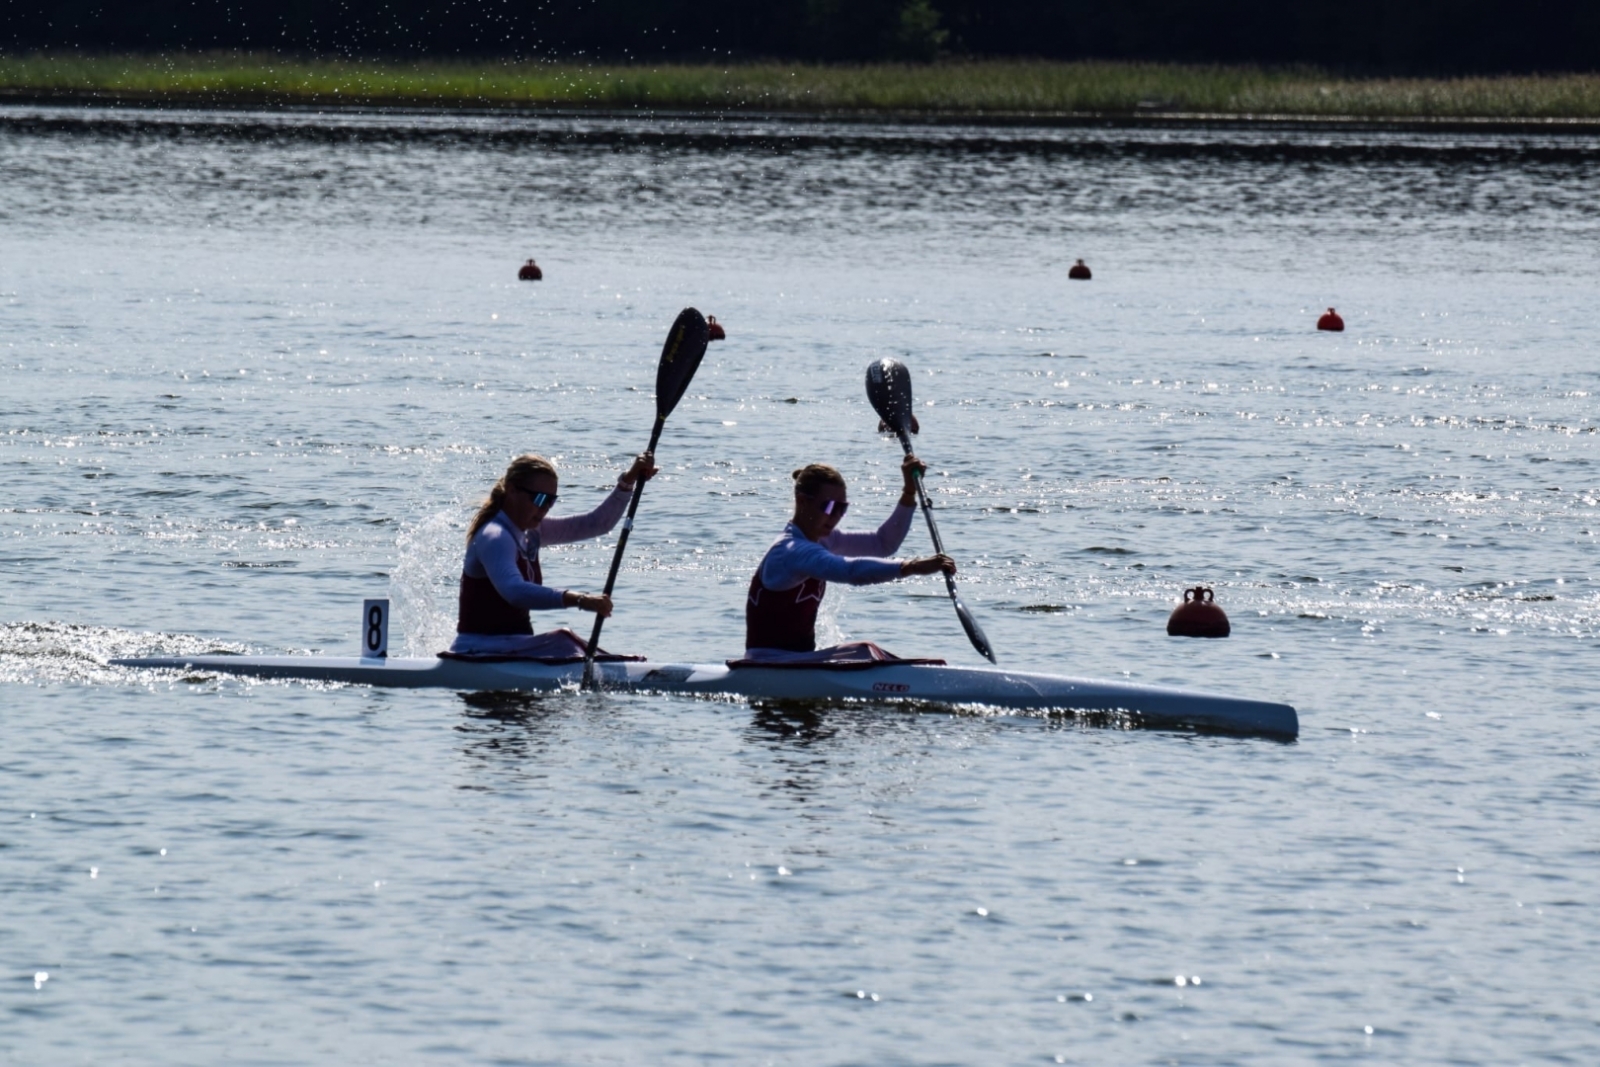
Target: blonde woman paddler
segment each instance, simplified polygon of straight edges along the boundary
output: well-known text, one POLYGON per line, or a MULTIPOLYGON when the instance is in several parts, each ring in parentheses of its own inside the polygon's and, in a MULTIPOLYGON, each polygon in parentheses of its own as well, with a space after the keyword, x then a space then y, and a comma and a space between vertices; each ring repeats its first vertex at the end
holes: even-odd
POLYGON ((595 509, 584 515, 554 518, 546 517, 558 498, 559 481, 555 466, 539 455, 522 455, 513 461, 477 513, 471 525, 461 579, 457 634, 450 653, 558 658, 584 655, 585 641, 566 628, 535 635, 529 612, 572 608, 607 616, 613 611, 610 597, 545 586, 539 558, 540 547, 599 537, 612 529, 623 515, 637 481, 657 474, 651 454, 641 454, 619 479, 613 492, 595 509))
POLYGON ((750 583, 746 608, 747 624, 746 659, 773 662, 797 662, 880 658, 881 651, 866 641, 816 649, 815 620, 829 580, 858 585, 884 583, 915 575, 956 572, 955 562, 944 554, 904 560, 887 558, 901 546, 913 520, 917 499, 915 479, 926 467, 911 454, 902 462, 903 490, 895 510, 875 532, 843 532, 836 529, 849 507, 844 477, 833 467, 817 463, 793 472, 795 512, 780 538, 771 546, 750 583))

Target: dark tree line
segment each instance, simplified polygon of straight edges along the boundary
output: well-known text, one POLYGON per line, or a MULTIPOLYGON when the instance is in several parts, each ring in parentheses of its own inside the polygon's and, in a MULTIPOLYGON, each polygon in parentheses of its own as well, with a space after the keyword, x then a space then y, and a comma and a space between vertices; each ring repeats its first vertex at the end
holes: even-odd
POLYGON ((1600 0, 232 0, 0 0, 0 48, 10 51, 53 49, 120 51, 241 49, 323 54, 453 57, 585 57, 603 60, 793 59, 830 61, 927 60, 947 56, 1083 58, 1278 65, 1311 64, 1355 72, 1444 73, 1600 70, 1600 0))

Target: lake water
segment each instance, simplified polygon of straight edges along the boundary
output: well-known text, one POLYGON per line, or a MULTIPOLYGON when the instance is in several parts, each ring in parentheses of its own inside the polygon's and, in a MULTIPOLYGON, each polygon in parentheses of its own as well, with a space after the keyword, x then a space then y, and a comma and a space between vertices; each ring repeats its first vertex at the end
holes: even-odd
MULTIPOLYGON (((1599 620, 1596 309, 1600 283, 1600 136, 1294 128, 1001 129, 625 118, 94 111, 0 109, 0 1054, 20 1062, 1579 1064, 1600 1060, 1599 620), (649 436, 655 360, 672 317, 691 303, 727 325, 668 425, 605 635, 608 647, 684 661, 738 653, 745 582, 785 519, 790 469, 820 459, 850 477, 855 527, 876 523, 896 494, 898 446, 877 434, 861 383, 868 361, 890 354, 913 367, 933 496, 967 599, 1007 666, 1226 690, 1298 706, 1298 743, 1081 727, 1067 720, 850 707, 806 710, 629 696, 475 696, 140 674, 104 665, 112 656, 217 649, 354 653, 362 598, 394 599, 396 650, 426 655, 449 640, 465 519, 512 454, 538 449, 562 466, 562 510, 589 508, 649 436), (1212 584, 1235 625, 1225 642, 1166 638, 1165 615, 1193 583, 1212 584), (1328 305, 1349 324, 1342 335, 1313 330, 1328 305), (530 255, 546 280, 515 281, 530 255), (1066 281, 1081 256, 1094 281, 1066 281)), ((827 634, 975 664, 939 582, 830 590, 827 634)), ((599 589, 612 540, 548 551, 552 584, 599 589)))

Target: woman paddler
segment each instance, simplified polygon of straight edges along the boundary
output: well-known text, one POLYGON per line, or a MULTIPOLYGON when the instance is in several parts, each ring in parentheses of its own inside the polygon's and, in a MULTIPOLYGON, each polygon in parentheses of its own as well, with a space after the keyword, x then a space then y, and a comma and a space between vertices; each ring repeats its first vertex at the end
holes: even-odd
POLYGON ((865 658, 872 654, 867 643, 857 642, 817 650, 814 623, 829 580, 857 585, 883 583, 914 575, 956 572, 955 562, 946 554, 903 560, 886 558, 900 547, 913 521, 917 499, 916 480, 927 468, 911 454, 901 463, 904 487, 896 509, 874 533, 836 531, 849 506, 845 480, 836 468, 817 463, 795 471, 795 510, 781 537, 772 545, 751 580, 746 608, 746 659, 772 661, 865 658))
POLYGON ((538 455, 522 455, 512 462, 477 512, 470 527, 460 586, 457 636, 450 649, 452 653, 562 658, 585 653, 585 642, 568 628, 534 635, 530 611, 575 608, 609 617, 613 607, 610 597, 544 586, 539 556, 540 547, 599 537, 613 528, 623 514, 638 478, 650 479, 657 471, 651 455, 645 452, 620 477, 613 492, 594 511, 578 516, 547 518, 548 512, 558 499, 559 479, 553 463, 538 455))

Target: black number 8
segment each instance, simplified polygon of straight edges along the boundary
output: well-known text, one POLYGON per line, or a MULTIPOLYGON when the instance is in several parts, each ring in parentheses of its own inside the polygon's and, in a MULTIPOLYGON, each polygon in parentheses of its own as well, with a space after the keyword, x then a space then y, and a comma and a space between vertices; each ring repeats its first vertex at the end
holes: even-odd
POLYGON ((380 646, 382 639, 382 629, 383 613, 381 607, 375 605, 368 611, 367 647, 371 650, 377 650, 380 646))

